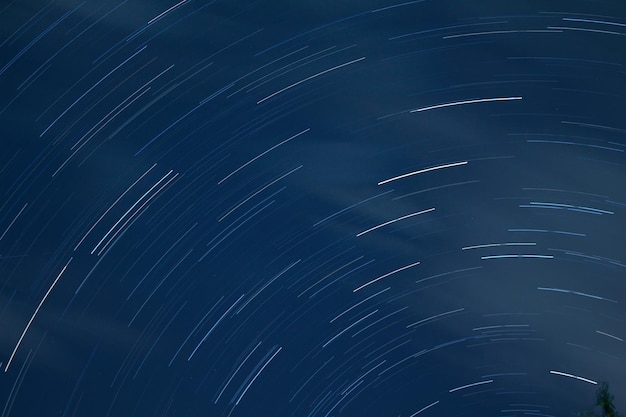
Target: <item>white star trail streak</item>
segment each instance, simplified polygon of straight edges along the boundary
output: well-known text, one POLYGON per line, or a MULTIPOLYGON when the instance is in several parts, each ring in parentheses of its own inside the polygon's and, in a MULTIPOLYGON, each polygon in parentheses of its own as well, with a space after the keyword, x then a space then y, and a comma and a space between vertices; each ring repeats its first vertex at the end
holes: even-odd
POLYGON ((255 381, 261 373, 269 364, 276 356, 282 349, 282 347, 278 347, 276 350, 268 360, 262 365, 258 371, 246 386, 240 395, 235 402, 235 405, 239 405, 243 397, 251 386, 255 381))
POLYGON ((18 340, 6 364, 4 371, 5 373, 8 372, 10 366, 25 336, 36 317, 44 303, 65 271, 69 265, 73 258, 70 258, 69 260, 59 273, 53 282, 50 286, 38 305, 25 327, 18 340))
POLYGON ((359 237, 378 229, 394 223, 400 221, 423 214, 434 211, 435 208, 428 209, 409 214, 383 223, 365 230, 357 234, 356 236, 359 237))
POLYGON ((495 382, 492 380, 488 380, 484 381, 481 381, 474 383, 469 384, 454 388, 449 390, 450 393, 469 388, 476 386, 492 383, 495 382))
POLYGON ((268 149, 250 160, 242 165, 226 176, 219 181, 218 180, 218 185, 222 183, 235 174, 244 168, 263 156, 282 145, 288 142, 309 131, 310 131, 310 127, 284 140, 268 149))
POLYGON ((508 101, 517 100, 522 100, 523 97, 515 96, 513 97, 504 97, 488 98, 472 99, 446 103, 429 106, 419 108, 411 110, 411 113, 418 112, 422 112, 430 110, 448 107, 465 105, 470 104, 482 103, 489 102, 508 101))
POLYGON ((187 359, 189 363, 197 351, 215 329, 241 300, 246 294, 242 294, 220 317, 206 333, 190 354, 187 359))
POLYGON ((257 100, 257 104, 260 104, 283 92, 296 86, 312 79, 320 76, 327 73, 338 69, 355 63, 361 61, 365 59, 365 56, 357 59, 341 64, 318 73, 303 79, 299 81, 281 89, 258 101, 257 100))
POLYGON ((590 379, 564 372, 553 370, 551 370, 550 373, 555 375, 562 376, 578 380, 592 384, 597 385, 597 382, 590 379))
POLYGON ((468 165, 468 161, 462 161, 458 162, 452 163, 447 164, 439 165, 411 172, 394 177, 378 182, 378 186, 383 185, 388 183, 394 181, 423 173, 437 170, 464 165, 468 165))
POLYGON ((404 266, 392 271, 382 275, 354 289, 353 292, 356 292, 378 281, 388 277, 394 274, 407 269, 411 268, 420 264, 420 262, 417 262, 404 266))
POLYGON ((420 409, 414 413, 410 415, 410 417, 414 417, 432 407, 438 404, 439 404, 440 401, 438 400, 420 409))

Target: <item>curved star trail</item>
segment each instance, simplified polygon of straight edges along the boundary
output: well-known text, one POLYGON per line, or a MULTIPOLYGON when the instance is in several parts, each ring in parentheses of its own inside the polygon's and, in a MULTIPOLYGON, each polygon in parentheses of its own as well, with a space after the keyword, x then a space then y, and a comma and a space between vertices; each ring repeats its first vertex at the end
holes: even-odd
POLYGON ((346 2, 298 1, 26 1, 7 1, 0 6, 0 193, 0 417, 37 415, 80 416, 503 416, 570 416, 593 405, 594 392, 601 381, 610 382, 618 409, 626 409, 626 259, 624 233, 626 229, 626 5, 608 1, 509 1, 371 0, 346 2))

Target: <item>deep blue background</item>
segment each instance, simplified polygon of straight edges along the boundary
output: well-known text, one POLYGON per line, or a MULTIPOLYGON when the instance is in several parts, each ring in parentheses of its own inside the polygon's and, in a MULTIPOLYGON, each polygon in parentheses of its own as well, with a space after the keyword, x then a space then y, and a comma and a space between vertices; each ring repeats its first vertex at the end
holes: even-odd
POLYGON ((571 416, 593 405, 596 382, 609 381, 620 409, 626 408, 626 238, 626 6, 620 1, 304 1, 209 1, 42 2, 16 0, 0 6, 0 416, 86 416, 571 416), (382 184, 378 183, 408 173, 412 175, 382 184))

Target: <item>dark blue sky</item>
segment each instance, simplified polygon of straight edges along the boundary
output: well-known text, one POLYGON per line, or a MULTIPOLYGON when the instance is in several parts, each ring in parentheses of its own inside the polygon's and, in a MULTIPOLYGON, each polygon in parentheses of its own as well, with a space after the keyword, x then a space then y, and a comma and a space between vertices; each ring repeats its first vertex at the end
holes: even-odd
POLYGON ((626 409, 626 240, 626 186, 626 6, 619 1, 464 1, 456 0, 323 2, 319 1, 15 1, 0 4, 0 416, 418 416, 572 416, 593 404, 598 382, 609 381, 620 409, 626 409))

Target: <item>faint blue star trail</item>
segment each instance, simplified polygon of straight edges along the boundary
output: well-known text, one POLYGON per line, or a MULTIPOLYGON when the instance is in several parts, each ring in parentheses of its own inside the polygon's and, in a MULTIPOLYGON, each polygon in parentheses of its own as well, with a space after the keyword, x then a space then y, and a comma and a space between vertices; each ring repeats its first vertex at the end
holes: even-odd
POLYGON ((618 408, 626 409, 626 53, 626 5, 619 1, 371 0, 343 2, 302 1, 146 0, 74 1, 5 0, 0 7, 0 416, 222 416, 328 417, 353 416, 571 416, 594 405, 594 394, 601 381, 610 382, 618 408))

